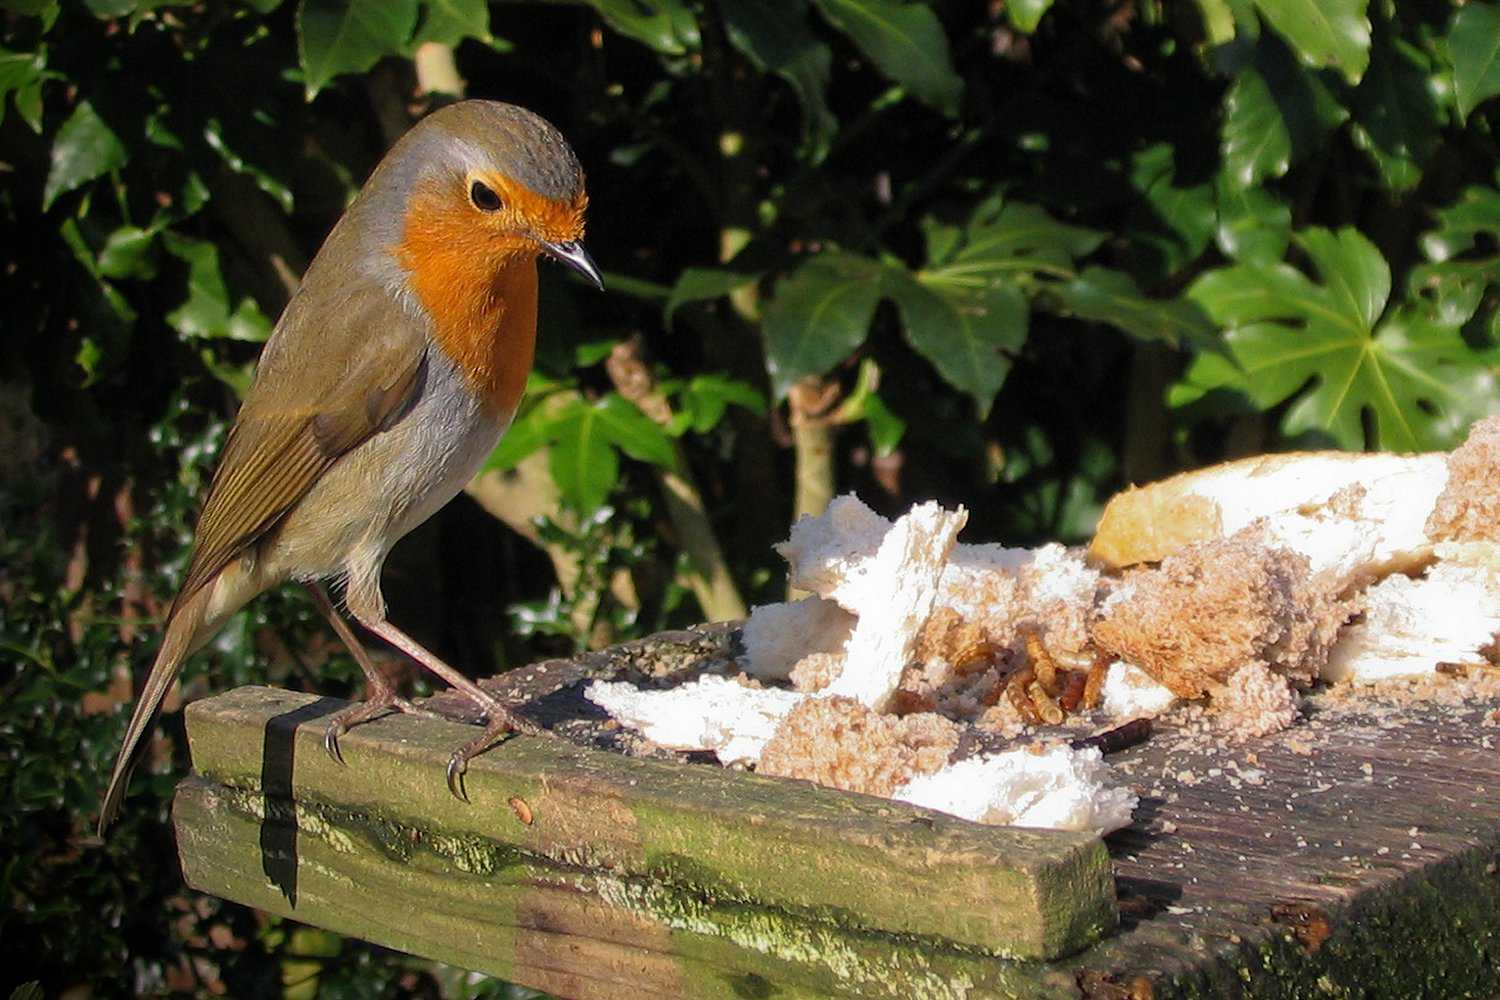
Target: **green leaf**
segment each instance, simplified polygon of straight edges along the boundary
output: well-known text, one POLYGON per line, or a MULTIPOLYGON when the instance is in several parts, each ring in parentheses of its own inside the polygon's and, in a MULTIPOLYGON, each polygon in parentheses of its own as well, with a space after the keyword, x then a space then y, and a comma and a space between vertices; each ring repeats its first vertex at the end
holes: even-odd
POLYGON ((1414 269, 1409 283, 1413 293, 1431 293, 1439 306, 1462 312, 1472 310, 1473 303, 1482 300, 1489 287, 1500 285, 1500 254, 1495 248, 1500 242, 1500 189, 1476 185, 1466 189, 1454 204, 1435 213, 1439 224, 1421 237, 1422 248, 1431 262, 1414 269))
POLYGON ((553 479, 565 501, 587 516, 602 506, 618 481, 619 471, 618 454, 608 441, 599 409, 581 400, 577 400, 561 411, 552 422, 553 446, 549 455, 549 466, 553 479))
POLYGON ((50 29, 59 12, 59 3, 55 0, 0 0, 0 8, 18 15, 42 18, 44 32, 50 29))
POLYGON ((297 10, 298 53, 303 73, 306 96, 309 101, 335 77, 344 73, 361 73, 367 71, 382 57, 402 54, 416 26, 418 0, 301 0, 297 10))
POLYGON ((708 268, 690 267, 683 270, 673 287, 664 307, 664 323, 670 327, 677 310, 685 304, 719 298, 758 280, 759 274, 738 272, 722 268, 708 268))
POLYGON ((1291 223, 1291 208, 1285 201, 1258 187, 1241 188, 1221 173, 1215 186, 1217 208, 1216 241, 1220 250, 1231 259, 1243 262, 1274 263, 1283 259, 1290 241, 1291 223))
POLYGON ((1318 78, 1299 65, 1281 44, 1266 36, 1257 47, 1254 60, 1242 69, 1225 98, 1225 115, 1221 140, 1225 174, 1240 187, 1255 187, 1267 179, 1284 176, 1292 164, 1304 158, 1318 146, 1324 135, 1347 117, 1347 113, 1318 78))
MULTIPOLYGON (((978 212, 971 222, 963 242, 947 259, 939 258, 930 263, 940 265, 942 275, 949 281, 967 280, 975 284, 987 282, 996 277, 1024 273, 1040 273, 1053 277, 1070 278, 1076 273, 1075 259, 1092 252, 1104 240, 1101 232, 1059 222, 1038 206, 1020 202, 1005 202, 995 211, 978 212)), ((933 240, 929 232, 929 249, 940 252, 953 245, 944 239, 933 240)))
POLYGON ((721 421, 729 405, 738 405, 759 415, 765 415, 767 405, 764 396, 747 383, 716 373, 695 376, 683 386, 677 397, 679 415, 685 419, 683 430, 690 428, 697 434, 707 433, 721 421))
POLYGON ((41 53, 14 52, 0 47, 0 124, 4 121, 7 96, 14 94, 13 100, 18 111, 35 132, 40 132, 40 90, 45 70, 45 56, 41 53))
POLYGON ((826 155, 839 124, 826 103, 832 56, 829 47, 814 36, 807 24, 807 5, 805 0, 738 0, 719 6, 729 39, 759 70, 775 73, 786 80, 796 94, 803 110, 803 140, 807 160, 817 163, 826 155))
POLYGON ((1436 228, 1423 236, 1422 247, 1429 258, 1435 261, 1446 261, 1473 250, 1479 237, 1487 237, 1492 241, 1500 241, 1500 189, 1476 185, 1465 189, 1453 205, 1435 212, 1438 223, 1436 228))
POLYGON ((99 116, 88 101, 82 101, 58 131, 53 142, 50 155, 51 163, 43 193, 43 209, 48 210, 57 197, 125 165, 129 159, 129 152, 116 134, 99 116))
POLYGON ((1196 0, 1204 30, 1205 40, 1209 46, 1222 45, 1231 41, 1236 37, 1237 29, 1235 14, 1226 0, 1196 0))
POLYGON ((1377 33, 1370 66, 1354 97, 1354 125, 1352 136, 1357 145, 1371 154, 1387 186, 1399 192, 1415 187, 1438 141, 1438 112, 1430 82, 1431 69, 1427 57, 1418 49, 1392 34, 1384 24, 1377 33))
POLYGON ((245 298, 232 308, 229 293, 220 268, 217 248, 210 242, 190 239, 171 232, 163 233, 163 242, 168 252, 189 265, 187 296, 180 306, 166 315, 167 323, 186 339, 223 338, 255 342, 263 341, 269 336, 271 325, 251 299, 245 298))
POLYGON ((425 17, 412 42, 413 47, 427 43, 455 46, 467 38, 473 38, 488 44, 493 40, 490 30, 490 14, 487 0, 424 0, 425 17))
POLYGON ((1262 409, 1296 396, 1282 423, 1286 434, 1323 433, 1345 448, 1372 446, 1395 450, 1423 450, 1448 446, 1494 395, 1493 360, 1470 348, 1459 333, 1464 317, 1432 312, 1421 300, 1387 312, 1391 272, 1377 249, 1356 230, 1305 229, 1296 241, 1306 253, 1322 283, 1317 283, 1288 265, 1241 264, 1211 272, 1197 280, 1188 294, 1226 328, 1226 342, 1243 372, 1243 387, 1262 409), (1364 423, 1367 412, 1374 423, 1373 439, 1366 441, 1364 423))
POLYGON ((838 251, 829 251, 810 258, 780 284, 764 312, 762 329, 765 340, 767 368, 775 398, 783 398, 794 383, 805 376, 822 374, 841 362, 863 343, 881 295, 881 265, 866 258, 838 251))
POLYGON ((554 414, 546 407, 533 403, 524 407, 521 412, 511 423, 482 467, 481 472, 493 470, 507 471, 513 468, 528 456, 550 443, 554 436, 554 414))
POLYGON ((663 55, 683 55, 700 46, 699 28, 690 9, 678 0, 586 0, 615 31, 642 43, 663 55))
POLYGON ((1174 347, 1210 345, 1214 337, 1214 328, 1208 317, 1194 303, 1180 299, 1158 299, 1144 296, 1127 274, 1102 267, 1090 267, 1069 283, 1057 287, 1057 293, 1066 313, 1083 319, 1112 325, 1141 340, 1164 342, 1174 347))
POLYGON ((96 263, 100 274, 108 278, 121 279, 151 279, 156 275, 155 242, 157 230, 126 225, 117 229, 108 236, 103 247, 98 254, 96 263))
POLYGON ((1359 81, 1369 61, 1370 25, 1366 15, 1367 0, 1255 0, 1255 4, 1278 32, 1294 46, 1305 61, 1316 66, 1327 66, 1337 69, 1353 84, 1359 81))
POLYGON ((1008 280, 994 279, 976 287, 950 280, 947 269, 912 275, 903 268, 891 267, 886 274, 885 288, 898 305, 907 341, 932 363, 945 380, 975 400, 983 420, 1012 367, 1011 356, 1024 345, 1028 330, 1028 303, 1022 291, 1008 280))
POLYGON ((667 469, 674 469, 677 463, 675 445, 665 429, 643 413, 636 405, 617 393, 611 392, 592 405, 597 412, 599 424, 606 438, 632 458, 667 469))
POLYGON ((1006 14, 1011 26, 1025 34, 1030 34, 1035 31, 1042 17, 1053 4, 1053 0, 1009 0, 1005 6, 1006 14))
POLYGON ((128 340, 137 320, 136 311, 114 285, 100 273, 96 259, 75 218, 67 218, 59 229, 59 234, 90 279, 89 283, 71 286, 68 296, 71 314, 82 333, 74 358, 83 373, 83 386, 91 385, 110 371, 124 358, 128 340))
POLYGON ((1453 69, 1454 85, 1460 117, 1465 118, 1482 102, 1500 93, 1500 3, 1471 2, 1458 11, 1454 17, 1446 39, 1446 46, 1453 69))
POLYGON ((850 37, 861 50, 884 74, 904 87, 919 99, 947 115, 956 115, 964 84, 953 68, 947 39, 933 10, 921 3, 902 3, 895 0, 813 0, 826 19, 850 37))
POLYGON ((1175 148, 1166 142, 1149 146, 1134 156, 1130 176, 1130 184, 1142 197, 1132 206, 1129 235, 1136 260, 1135 273, 1149 275, 1149 281, 1162 282, 1199 256, 1207 246, 1215 230, 1216 210, 1212 185, 1205 183, 1183 187, 1176 184, 1175 148))
POLYGON ((883 457, 892 454, 899 445, 906 431, 907 422, 893 412, 878 395, 871 395, 864 401, 863 414, 876 454, 883 457))

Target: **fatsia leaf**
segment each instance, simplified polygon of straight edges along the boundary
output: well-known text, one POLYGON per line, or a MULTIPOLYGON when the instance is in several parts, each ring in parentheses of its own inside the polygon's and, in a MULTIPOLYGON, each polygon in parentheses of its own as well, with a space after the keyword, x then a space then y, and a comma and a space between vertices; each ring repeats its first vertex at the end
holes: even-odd
POLYGON ((1128 274, 1102 267, 1090 267, 1068 283, 1057 287, 1056 292, 1067 314, 1116 327, 1138 339, 1163 342, 1175 347, 1206 346, 1213 342, 1214 328, 1207 315, 1193 303, 1185 300, 1153 298, 1142 294, 1128 274))
POLYGON ((609 393, 593 404, 603 433, 610 442, 632 458, 668 469, 676 468, 675 448, 672 440, 663 427, 644 414, 638 407, 617 393, 609 393))
POLYGON ((1463 7, 1454 17, 1445 43, 1453 66, 1454 86, 1460 115, 1465 118, 1483 101, 1500 93, 1500 4, 1489 2, 1472 2, 1463 7))
POLYGON ((488 0, 425 0, 424 7, 425 13, 421 25, 412 41, 413 46, 428 43, 456 46, 465 39, 472 38, 485 43, 492 42, 488 0))
POLYGON ((1021 202, 1005 202, 997 210, 978 212, 968 227, 961 243, 931 237, 942 230, 929 231, 929 247, 936 255, 933 264, 940 265, 946 279, 952 281, 964 279, 981 284, 996 276, 1026 272, 1039 273, 1058 278, 1071 278, 1075 272, 1075 259, 1091 253, 1103 240, 1103 233, 1057 221, 1041 207, 1021 202))
POLYGON ((602 506, 618 481, 619 471, 618 453, 609 441, 599 409, 579 399, 566 407, 550 421, 550 434, 553 444, 549 456, 549 466, 553 479, 564 500, 586 515, 602 506))
POLYGON ((614 30, 644 44, 663 55, 681 55, 698 48, 700 41, 698 25, 690 9, 678 0, 586 0, 614 30))
POLYGON ((730 42, 762 70, 775 73, 790 83, 803 109, 803 139, 808 161, 819 162, 826 154, 839 124, 825 101, 832 59, 830 48, 815 37, 807 26, 807 0, 736 0, 719 6, 730 42))
POLYGON ((1437 143, 1439 125, 1437 105, 1430 87, 1430 68, 1425 54, 1394 34, 1383 24, 1377 32, 1369 69, 1355 94, 1353 138, 1358 146, 1370 153, 1388 186, 1398 191, 1414 188, 1437 143))
POLYGON ((918 352, 928 359, 948 383, 975 399, 983 420, 1012 367, 1011 356, 1024 345, 1029 326, 1028 302, 1019 288, 1009 280, 997 278, 976 286, 949 280, 943 271, 930 271, 914 276, 902 269, 893 268, 887 272, 885 288, 900 311, 906 338, 918 352))
POLYGON ((81 101, 59 129, 53 141, 50 156, 51 162, 43 193, 43 209, 49 208, 58 196, 81 186, 113 170, 123 167, 129 161, 129 152, 119 138, 88 101, 81 101))
POLYGON ((814 0, 817 7, 833 25, 851 37, 860 50, 888 77, 905 87, 912 95, 949 116, 957 113, 964 84, 953 68, 948 42, 941 25, 931 8, 921 3, 903 3, 896 0, 814 0))
POLYGON ((725 268, 711 268, 689 267, 680 274, 664 306, 664 322, 670 327, 677 310, 682 306, 689 303, 716 299, 756 281, 760 275, 753 273, 743 273, 725 268))
POLYGON ((418 0, 301 0, 297 10, 298 53, 303 72, 306 96, 309 101, 336 76, 346 73, 361 73, 369 69, 382 57, 402 54, 417 24, 418 0))
POLYGON ((1209 183, 1182 186, 1177 183, 1174 146, 1159 142, 1134 155, 1129 182, 1141 197, 1131 208, 1128 233, 1136 262, 1134 270, 1150 283, 1163 281, 1200 255, 1207 246, 1215 230, 1216 210, 1213 188, 1209 183))
POLYGON ((1500 285, 1500 253, 1494 249, 1500 241, 1500 189, 1476 185, 1466 189, 1454 204, 1436 212, 1437 226, 1422 236, 1421 245, 1430 262, 1412 270, 1410 286, 1414 294, 1430 294, 1439 307, 1465 312, 1471 310, 1474 302, 1482 300, 1490 287, 1500 285))
POLYGON ((1309 258, 1319 282, 1286 264, 1240 264, 1210 272, 1196 282, 1188 294, 1225 328, 1225 339, 1243 374, 1241 384, 1258 406, 1266 408, 1291 399, 1282 427, 1288 435, 1321 434, 1352 450, 1369 445, 1398 451, 1447 447, 1494 394, 1493 360, 1469 347, 1459 332, 1463 321, 1450 314, 1433 313, 1422 300, 1387 310, 1391 272, 1377 249, 1355 229, 1332 231, 1314 228, 1298 234, 1296 241, 1309 258), (1373 438, 1365 440, 1366 413, 1372 422, 1373 438))
POLYGON ((849 356, 864 341, 881 295, 882 265, 865 257, 831 250, 809 259, 780 284, 764 312, 762 329, 765 340, 767 366, 774 395, 779 399, 802 377, 824 373, 849 356))
POLYGON ((1347 118, 1347 112, 1317 77, 1298 64, 1285 47, 1267 35, 1258 43, 1253 61, 1241 69, 1225 99, 1225 115, 1221 139, 1224 172, 1231 181, 1241 187, 1257 186, 1266 179, 1284 176, 1292 164, 1312 152, 1327 132, 1347 118))
POLYGON ((1370 42, 1370 24, 1366 16, 1367 0, 1255 0, 1255 4, 1278 32, 1296 48, 1304 60, 1316 66, 1326 66, 1338 69, 1352 84, 1359 81, 1368 63, 1370 42))

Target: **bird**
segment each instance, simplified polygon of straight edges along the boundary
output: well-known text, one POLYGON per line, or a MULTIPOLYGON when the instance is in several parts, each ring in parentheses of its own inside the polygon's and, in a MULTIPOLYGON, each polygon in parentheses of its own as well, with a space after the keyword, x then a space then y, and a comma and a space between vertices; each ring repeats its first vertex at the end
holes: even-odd
POLYGON ((392 545, 454 497, 480 468, 517 412, 534 357, 538 295, 537 260, 544 255, 573 269, 602 290, 603 277, 582 243, 588 200, 581 163, 561 133, 539 115, 513 104, 468 99, 434 110, 393 144, 328 235, 272 331, 220 454, 198 521, 188 570, 166 616, 161 645, 134 707, 99 810, 98 833, 102 838, 117 815, 165 696, 187 657, 207 643, 239 609, 259 594, 293 580, 303 584, 367 677, 366 698, 333 715, 325 731, 325 748, 342 763, 337 740, 353 726, 392 711, 415 711, 378 669, 325 590, 324 580, 342 584, 344 606, 354 620, 467 696, 486 716, 485 732, 455 752, 448 766, 448 786, 460 799, 467 760, 509 731, 536 732, 534 727, 389 621, 381 589, 381 568, 392 545))

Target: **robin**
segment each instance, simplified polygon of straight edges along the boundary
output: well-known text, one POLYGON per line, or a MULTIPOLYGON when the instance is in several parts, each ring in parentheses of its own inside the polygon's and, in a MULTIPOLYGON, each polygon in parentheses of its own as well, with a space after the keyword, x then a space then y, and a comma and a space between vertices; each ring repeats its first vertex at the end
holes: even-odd
POLYGON ((537 730, 387 620, 380 580, 383 562, 394 543, 448 502, 473 476, 516 413, 533 360, 538 296, 536 259, 545 253, 603 287, 600 273, 581 243, 587 199, 581 165, 562 135, 542 118, 517 106, 475 99, 448 106, 424 118, 392 147, 326 239, 264 348, 257 372, 222 450, 197 527, 191 565, 167 616, 163 641, 134 710, 101 807, 99 834, 113 822, 164 696, 186 658, 212 638, 230 616, 258 594, 292 579, 304 584, 368 678, 367 697, 329 720, 324 745, 339 761, 338 738, 351 727, 392 710, 413 711, 377 669, 318 581, 342 579, 345 606, 355 620, 472 699, 488 720, 484 734, 454 753, 447 780, 455 795, 468 760, 509 730, 537 730))

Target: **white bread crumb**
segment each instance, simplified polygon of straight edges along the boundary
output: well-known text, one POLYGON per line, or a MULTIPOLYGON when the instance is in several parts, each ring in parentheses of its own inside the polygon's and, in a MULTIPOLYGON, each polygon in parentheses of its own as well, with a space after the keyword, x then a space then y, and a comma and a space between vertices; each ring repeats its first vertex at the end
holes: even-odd
POLYGON ((764 605, 753 608, 742 629, 741 637, 745 652, 741 662, 745 672, 762 680, 786 680, 799 659, 814 653, 835 653, 841 651, 854 626, 855 617, 834 602, 816 596, 792 602, 764 605))
POLYGON ((935 773, 914 778, 895 793, 894 799, 952 814, 969 820, 993 824, 1106 833, 1128 826, 1139 798, 1127 788, 1107 787, 1113 774, 1096 747, 1078 750, 1062 745, 1040 752, 1024 749, 973 757, 950 764, 935 773))
POLYGON ((750 688, 722 676, 706 675, 668 689, 645 690, 627 682, 594 681, 584 692, 586 698, 605 710, 612 718, 641 732, 646 738, 671 750, 713 750, 721 763, 756 762, 783 719, 806 697, 802 693, 772 688, 750 688))
POLYGON ((1109 717, 1121 722, 1139 718, 1154 718, 1176 705, 1179 698, 1169 689, 1141 670, 1118 659, 1109 665, 1102 691, 1102 708, 1109 717))

